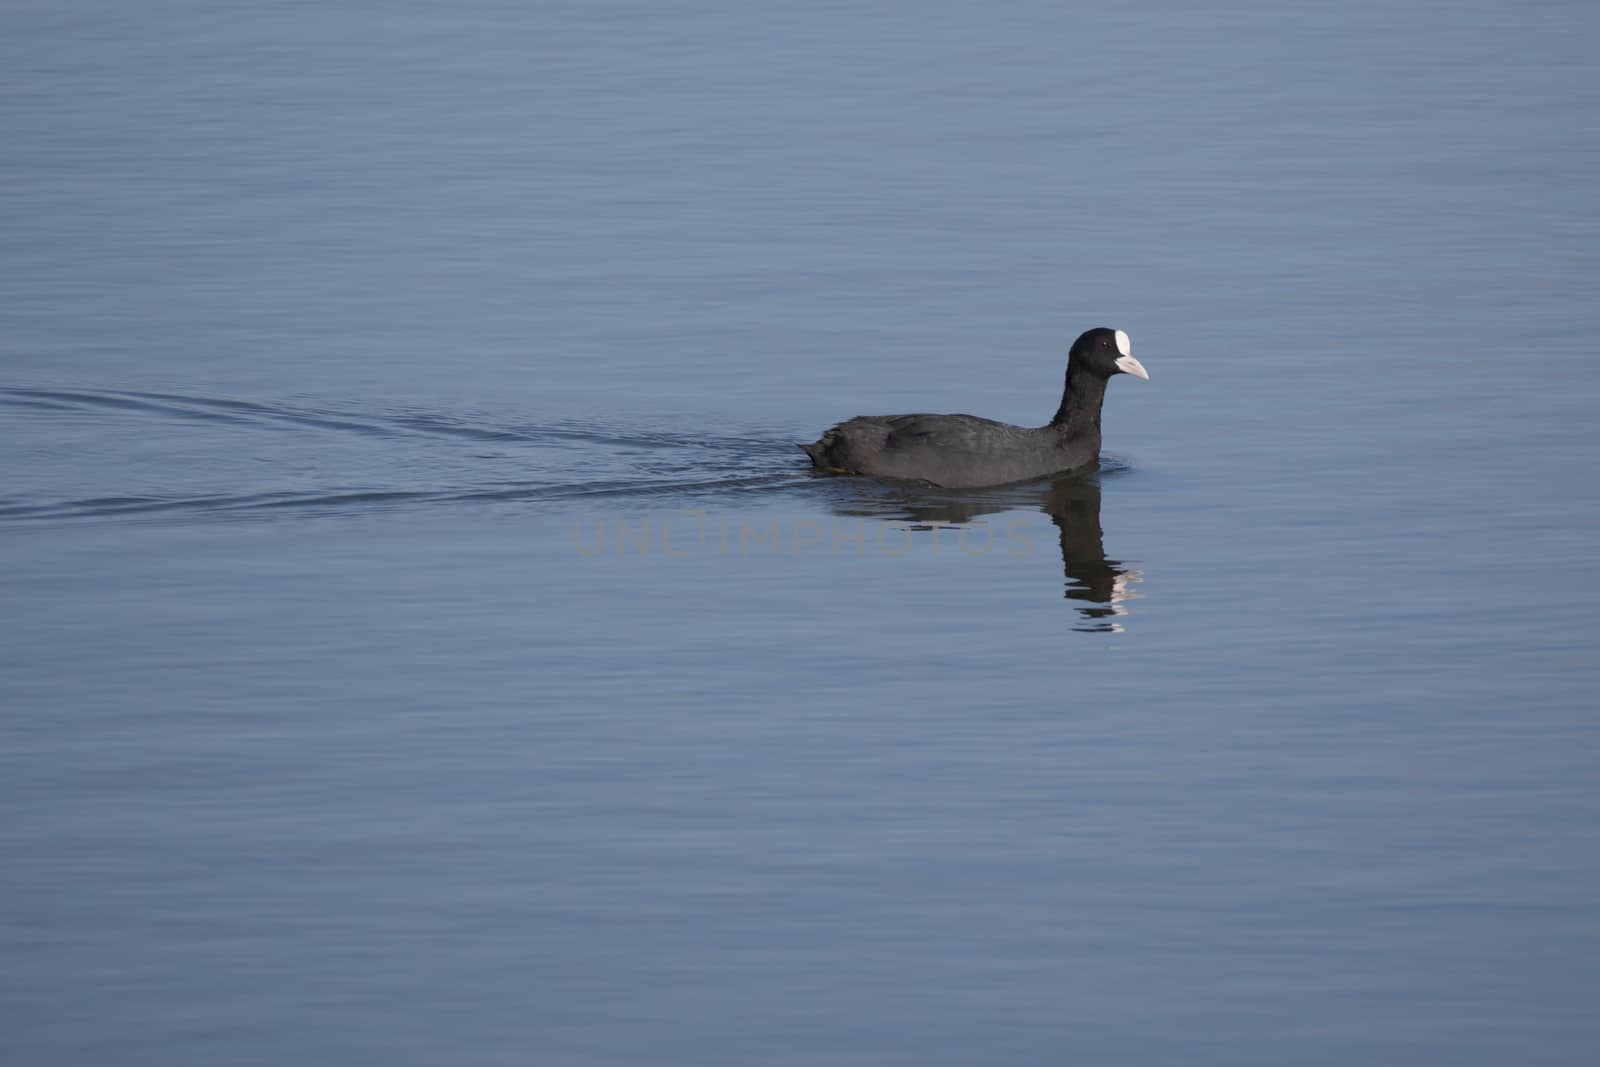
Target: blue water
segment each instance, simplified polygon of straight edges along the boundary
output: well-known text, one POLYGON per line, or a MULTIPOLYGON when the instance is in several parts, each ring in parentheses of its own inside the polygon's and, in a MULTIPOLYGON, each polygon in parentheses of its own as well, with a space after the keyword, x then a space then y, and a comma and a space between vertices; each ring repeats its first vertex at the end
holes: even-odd
POLYGON ((153 1064, 1589 1064, 1600 1050, 1600 712, 1600 486, 1596 13, 1581 4, 1122 5, 483 3, 50 3, 8 4, 0 33, 0 1063, 153 1064), (955 410, 1037 425, 1054 410, 1071 337, 1101 323, 1126 329, 1152 380, 1111 383, 1104 470, 1093 479, 961 493, 811 476, 794 445, 850 414, 955 410))

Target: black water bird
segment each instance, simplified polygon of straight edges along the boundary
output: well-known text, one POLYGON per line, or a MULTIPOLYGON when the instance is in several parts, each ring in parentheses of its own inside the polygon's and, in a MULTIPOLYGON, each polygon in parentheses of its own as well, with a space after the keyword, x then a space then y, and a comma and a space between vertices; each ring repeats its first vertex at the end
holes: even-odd
POLYGON ((1101 444, 1101 412, 1108 379, 1121 372, 1148 380, 1147 370, 1132 356, 1129 338, 1125 331, 1101 327, 1084 332, 1071 346, 1062 401, 1052 420, 1042 428, 1022 427, 964 414, 916 414, 856 417, 830 428, 813 444, 801 446, 817 469, 835 474, 855 474, 916 481, 952 488, 987 486, 1024 481, 1091 467, 1098 462, 1101 444))

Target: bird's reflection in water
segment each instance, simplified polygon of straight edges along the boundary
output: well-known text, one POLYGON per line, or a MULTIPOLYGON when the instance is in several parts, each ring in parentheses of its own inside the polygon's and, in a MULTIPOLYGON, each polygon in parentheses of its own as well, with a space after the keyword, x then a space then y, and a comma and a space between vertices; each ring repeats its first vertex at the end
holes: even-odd
POLYGON ((1129 602, 1141 596, 1134 588, 1142 579, 1142 572, 1126 562, 1106 557, 1101 520, 1101 490, 1098 475, 1064 477, 1055 481, 987 490, 958 491, 849 479, 851 494, 836 501, 834 510, 843 515, 864 516, 905 523, 915 530, 965 524, 987 515, 1036 508, 1048 515, 1057 529, 1065 579, 1064 598, 1078 603, 1075 631, 1123 633, 1122 618, 1131 614, 1129 602))

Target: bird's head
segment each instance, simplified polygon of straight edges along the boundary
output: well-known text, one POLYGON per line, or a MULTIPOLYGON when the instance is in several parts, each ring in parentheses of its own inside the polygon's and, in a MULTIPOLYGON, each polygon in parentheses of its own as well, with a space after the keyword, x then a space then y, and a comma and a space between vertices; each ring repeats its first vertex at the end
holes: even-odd
POLYGON ((1128 334, 1121 330, 1100 327, 1086 331, 1073 343, 1068 360, 1084 367, 1102 378, 1108 378, 1119 373, 1126 373, 1148 381, 1149 375, 1143 366, 1131 353, 1131 345, 1128 334))

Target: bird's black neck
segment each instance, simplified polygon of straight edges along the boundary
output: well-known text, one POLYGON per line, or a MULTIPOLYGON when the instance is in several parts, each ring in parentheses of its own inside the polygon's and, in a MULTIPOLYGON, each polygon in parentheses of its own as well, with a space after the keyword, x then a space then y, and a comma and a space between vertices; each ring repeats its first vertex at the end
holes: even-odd
POLYGON ((1091 433, 1098 439, 1100 432, 1101 412, 1108 380, 1078 365, 1069 363, 1061 406, 1049 424, 1071 436, 1091 433))

